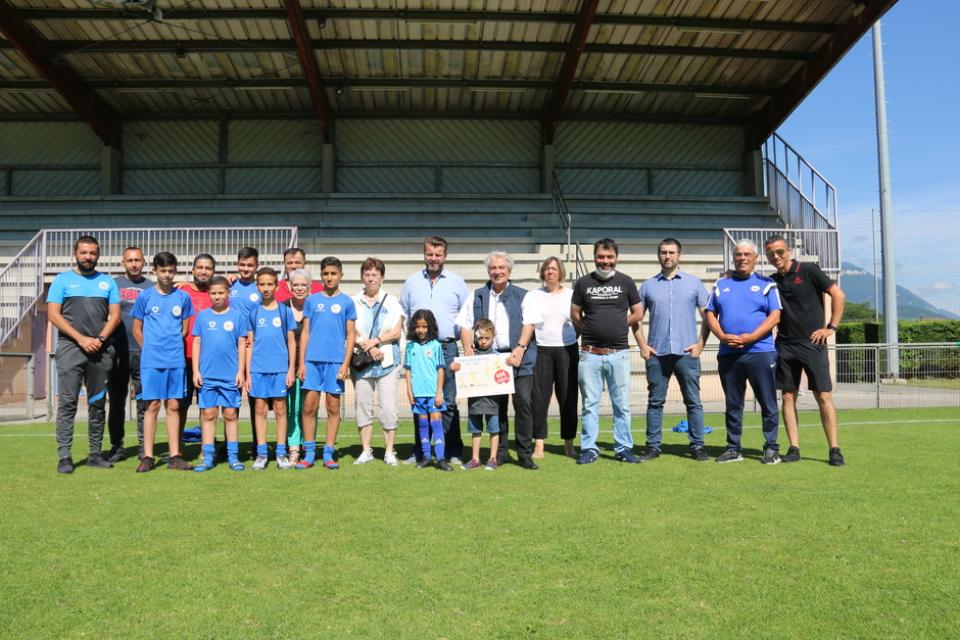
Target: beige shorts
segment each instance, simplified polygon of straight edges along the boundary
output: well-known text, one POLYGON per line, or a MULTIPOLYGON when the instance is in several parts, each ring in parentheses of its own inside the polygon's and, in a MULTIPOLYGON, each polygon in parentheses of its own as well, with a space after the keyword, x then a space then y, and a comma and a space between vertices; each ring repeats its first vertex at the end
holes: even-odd
POLYGON ((365 427, 373 424, 375 418, 378 416, 383 429, 388 431, 397 429, 397 389, 400 369, 398 365, 388 374, 379 378, 361 378, 354 381, 356 401, 356 420, 358 427, 365 427), (376 399, 379 406, 379 416, 376 415, 374 409, 376 399))

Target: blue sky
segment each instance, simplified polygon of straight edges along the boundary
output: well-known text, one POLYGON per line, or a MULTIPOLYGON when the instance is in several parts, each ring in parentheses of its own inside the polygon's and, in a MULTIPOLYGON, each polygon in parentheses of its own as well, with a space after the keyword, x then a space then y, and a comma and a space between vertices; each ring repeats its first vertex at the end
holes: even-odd
MULTIPOLYGON (((895 239, 894 246, 898 285, 905 286, 937 306, 960 314, 960 161, 960 126, 956 115, 960 100, 960 3, 955 0, 900 0, 881 20, 885 73, 895 239)), ((870 208, 879 209, 877 154, 871 33, 867 33, 777 131, 838 188, 843 259, 872 270, 870 208)))

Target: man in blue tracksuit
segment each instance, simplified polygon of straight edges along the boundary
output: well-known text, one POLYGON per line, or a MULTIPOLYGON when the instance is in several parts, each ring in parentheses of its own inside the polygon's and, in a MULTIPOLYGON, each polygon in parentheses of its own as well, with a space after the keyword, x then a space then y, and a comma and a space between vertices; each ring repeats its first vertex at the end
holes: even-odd
POLYGON ((742 461, 741 446, 742 420, 747 380, 761 406, 765 442, 762 460, 764 464, 780 463, 777 440, 779 422, 776 394, 776 377, 777 355, 771 330, 779 323, 781 306, 775 282, 754 272, 758 256, 756 244, 743 240, 737 243, 734 253, 734 271, 730 276, 719 279, 708 302, 705 319, 710 329, 721 343, 718 359, 718 370, 726 399, 726 412, 727 450, 715 459, 720 463, 742 461))

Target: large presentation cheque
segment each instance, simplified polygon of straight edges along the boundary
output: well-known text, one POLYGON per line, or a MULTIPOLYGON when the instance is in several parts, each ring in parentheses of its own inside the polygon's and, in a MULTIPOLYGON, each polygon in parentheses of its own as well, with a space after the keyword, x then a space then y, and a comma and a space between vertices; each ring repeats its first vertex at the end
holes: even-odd
POLYGON ((509 353, 498 353, 475 356, 455 358, 455 362, 459 363, 461 367, 456 374, 457 398, 467 398, 481 396, 490 396, 514 393, 513 367, 505 363, 509 353))

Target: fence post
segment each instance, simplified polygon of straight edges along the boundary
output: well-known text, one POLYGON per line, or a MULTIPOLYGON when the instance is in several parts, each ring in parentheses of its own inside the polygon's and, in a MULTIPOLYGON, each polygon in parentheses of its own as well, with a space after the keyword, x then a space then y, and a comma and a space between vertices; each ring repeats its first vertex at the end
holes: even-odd
POLYGON ((29 419, 34 419, 34 386, 35 364, 34 355, 31 355, 28 360, 27 370, 26 391, 26 411, 29 419))
POLYGON ((880 409, 881 400, 880 367, 880 345, 874 345, 875 357, 875 368, 874 366, 875 374, 875 408, 880 409))

